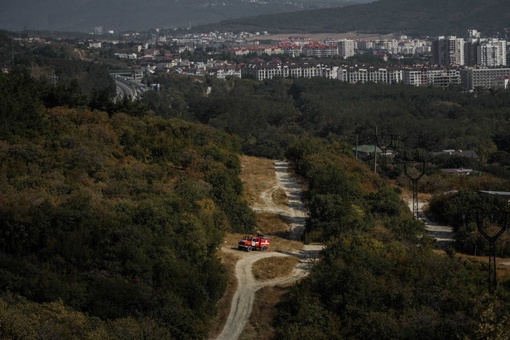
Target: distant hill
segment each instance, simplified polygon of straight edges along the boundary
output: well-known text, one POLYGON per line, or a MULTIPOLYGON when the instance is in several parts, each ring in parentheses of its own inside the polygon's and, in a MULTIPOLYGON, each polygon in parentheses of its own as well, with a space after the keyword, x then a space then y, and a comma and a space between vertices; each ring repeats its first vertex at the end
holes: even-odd
POLYGON ((147 30, 153 28, 165 28, 185 27, 217 22, 224 20, 250 16, 302 10, 324 8, 370 2, 375 0, 296 0, 292 1, 280 0, 148 0, 144 1, 126 0, 21 0, 17 1, 4 1, 0 14, 0 29, 18 31, 26 29, 64 31, 93 32, 95 28, 101 26, 106 30, 122 31, 133 30, 147 30))
POLYGON ((388 33, 399 32, 416 35, 463 35, 468 28, 477 29, 485 33, 503 33, 510 25, 510 1, 506 0, 380 0, 373 3, 334 8, 286 13, 225 21, 218 25, 202 27, 203 30, 222 30, 241 31, 266 30, 272 32, 340 32, 359 31, 369 33, 388 33))

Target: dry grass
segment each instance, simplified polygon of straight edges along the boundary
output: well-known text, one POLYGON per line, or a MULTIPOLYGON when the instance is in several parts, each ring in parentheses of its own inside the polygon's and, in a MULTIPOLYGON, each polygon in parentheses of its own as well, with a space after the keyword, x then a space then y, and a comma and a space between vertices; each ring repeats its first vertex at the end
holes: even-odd
POLYGON ((256 217, 260 232, 266 235, 276 235, 285 233, 289 232, 290 227, 288 223, 278 215, 269 213, 257 213, 256 217))
POLYGON ((252 270, 254 277, 258 280, 264 281, 273 279, 281 277, 285 277, 290 275, 292 271, 299 262, 299 258, 291 256, 285 257, 278 257, 268 258, 262 259, 254 263, 252 270))
POLYGON ((395 34, 366 34, 360 33, 353 31, 355 32, 335 33, 305 33, 293 34, 289 33, 277 34, 273 34, 261 36, 256 36, 247 38, 248 41, 267 40, 286 40, 290 37, 300 37, 305 39, 314 40, 322 40, 331 39, 335 40, 344 39, 361 39, 380 40, 391 39, 395 38, 395 34))
POLYGON ((288 198, 285 192, 282 188, 279 188, 272 193, 272 198, 273 202, 277 205, 281 205, 286 206, 288 203, 288 198))
POLYGON ((274 165, 274 161, 269 159, 246 156, 242 156, 241 161, 242 169, 240 177, 243 183, 245 198, 250 206, 254 205, 262 202, 260 197, 261 193, 272 188, 276 183, 276 178, 274 165))
POLYGON ((250 319, 243 332, 243 339, 262 340, 275 339, 274 331, 272 324, 277 312, 276 305, 281 299, 284 294, 288 291, 288 287, 277 286, 273 287, 265 287, 256 292, 255 301, 250 319))
MULTIPOLYGON (((510 280, 510 265, 506 265, 501 263, 510 263, 510 258, 500 258, 496 257, 496 273, 499 281, 506 281, 510 280)), ((467 260, 476 262, 487 263, 488 265, 488 256, 477 256, 457 253, 456 255, 463 260, 467 260)))

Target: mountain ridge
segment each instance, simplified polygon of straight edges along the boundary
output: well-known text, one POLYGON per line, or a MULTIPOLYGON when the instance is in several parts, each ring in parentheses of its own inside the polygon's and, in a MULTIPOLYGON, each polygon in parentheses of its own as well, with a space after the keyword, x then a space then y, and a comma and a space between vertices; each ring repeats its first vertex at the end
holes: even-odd
POLYGON ((503 0, 489 0, 481 2, 474 0, 380 0, 371 3, 332 8, 245 18, 241 20, 228 20, 215 25, 207 25, 196 29, 203 30, 239 31, 266 30, 274 33, 283 32, 307 32, 311 33, 326 32, 344 32, 357 31, 365 33, 394 33, 399 32, 407 34, 423 36, 428 35, 455 35, 464 34, 467 29, 476 29, 488 34, 500 33, 504 35, 510 26, 510 2, 503 0))
POLYGON ((323 0, 316 2, 312 0, 297 0, 293 1, 277 0, 190 0, 186 1, 178 0, 149 0, 144 2, 131 0, 76 0, 72 1, 52 0, 22 0, 5 4, 0 14, 0 29, 18 31, 26 29, 37 30, 71 31, 90 32, 100 26, 107 30, 121 31, 142 30, 148 30, 154 28, 181 28, 249 16, 327 7, 349 5, 355 3, 366 2, 374 0, 323 0))

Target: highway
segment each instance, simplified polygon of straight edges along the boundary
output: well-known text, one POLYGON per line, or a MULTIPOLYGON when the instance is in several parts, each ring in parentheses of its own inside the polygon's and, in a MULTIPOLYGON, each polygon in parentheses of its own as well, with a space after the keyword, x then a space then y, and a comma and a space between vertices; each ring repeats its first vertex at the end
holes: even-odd
POLYGON ((147 87, 138 80, 134 80, 119 76, 114 76, 117 92, 116 100, 120 100, 124 97, 131 98, 132 101, 139 99, 142 94, 147 91, 147 87))

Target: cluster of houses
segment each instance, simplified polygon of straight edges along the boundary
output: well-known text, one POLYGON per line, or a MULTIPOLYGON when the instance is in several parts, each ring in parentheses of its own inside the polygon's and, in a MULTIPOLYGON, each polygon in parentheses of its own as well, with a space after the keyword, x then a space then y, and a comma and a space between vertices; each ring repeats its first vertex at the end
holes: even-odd
POLYGON ((472 91, 478 88, 508 88, 510 80, 510 68, 487 68, 432 66, 419 65, 413 66, 395 66, 381 67, 358 65, 329 66, 321 63, 305 61, 299 62, 283 62, 277 59, 267 62, 260 59, 253 59, 250 63, 240 64, 232 63, 227 60, 217 60, 211 59, 201 62, 191 62, 187 59, 177 58, 160 58, 140 63, 142 70, 149 73, 172 73, 199 76, 209 75, 222 79, 229 77, 235 77, 239 78, 250 77, 259 80, 278 78, 305 78, 322 77, 352 83, 365 83, 370 82, 386 84, 402 83, 414 86, 425 86, 446 87, 455 86, 467 91, 472 91))
POLYGON ((413 39, 403 36, 393 39, 365 40, 351 40, 347 39, 315 41, 305 37, 292 37, 279 41, 269 39, 266 32, 254 34, 232 34, 214 32, 173 37, 162 35, 156 35, 138 47, 135 53, 116 53, 116 58, 132 60, 138 59, 137 64, 145 73, 173 73, 200 76, 212 76, 222 79, 229 77, 250 77, 260 80, 276 78, 300 78, 323 77, 351 83, 362 83, 371 82, 387 84, 401 83, 416 86, 457 87, 467 91, 473 91, 480 88, 507 88, 510 84, 510 68, 506 68, 506 41, 493 38, 489 39, 481 38, 479 32, 470 29, 468 41, 454 37, 439 37, 427 40, 413 39), (401 59, 402 55, 428 55, 436 63, 410 66, 388 66, 380 67, 361 65, 350 65, 332 66, 319 62, 312 62, 312 58, 322 58, 333 57, 346 59, 358 53, 371 53, 387 61, 388 54, 401 59), (197 47, 212 46, 216 43, 222 46, 221 52, 232 55, 249 55, 254 58, 248 63, 239 64, 226 60, 209 59, 201 62, 192 62, 179 56, 186 52, 193 52, 197 47), (303 56, 303 61, 283 62, 278 59, 278 55, 287 55, 293 57, 303 56), (262 55, 275 56, 273 60, 268 62, 257 58, 262 55), (483 58, 484 52, 499 58, 483 58), (490 67, 483 64, 491 61, 490 67), (167 48, 173 46, 172 52, 167 48))

